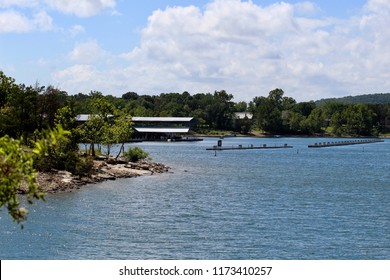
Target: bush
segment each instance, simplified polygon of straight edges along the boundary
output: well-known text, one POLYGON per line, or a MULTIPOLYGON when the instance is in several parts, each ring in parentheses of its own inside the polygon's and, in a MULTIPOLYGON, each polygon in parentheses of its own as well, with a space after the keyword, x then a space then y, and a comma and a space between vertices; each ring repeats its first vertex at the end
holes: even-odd
POLYGON ((42 156, 38 157, 38 155, 34 161, 34 168, 39 171, 47 172, 53 170, 65 170, 70 172, 75 175, 89 175, 92 171, 93 167, 93 163, 92 159, 88 158, 84 158, 79 155, 79 147, 74 138, 70 137, 64 137, 58 140, 53 144, 48 146, 42 156))
POLYGON ((79 157, 79 160, 78 160, 72 173, 75 175, 82 176, 88 176, 92 173, 93 167, 93 161, 91 157, 79 157))
POLYGON ((137 161, 145 159, 149 159, 149 154, 138 147, 133 147, 135 148, 129 148, 127 152, 124 153, 124 157, 128 160, 132 162, 137 162, 137 161))

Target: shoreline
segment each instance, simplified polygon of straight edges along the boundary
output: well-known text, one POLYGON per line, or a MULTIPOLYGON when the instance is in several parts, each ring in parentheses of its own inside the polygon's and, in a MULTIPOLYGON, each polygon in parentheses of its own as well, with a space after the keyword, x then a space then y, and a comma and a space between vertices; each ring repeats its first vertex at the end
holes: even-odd
POLYGON ((226 135, 210 134, 195 134, 193 135, 197 137, 210 138, 233 138, 237 137, 254 138, 343 138, 347 139, 354 138, 368 138, 389 139, 390 135, 368 136, 353 136, 349 135, 337 136, 328 134, 308 135, 300 134, 302 135, 284 134, 277 135, 269 134, 253 134, 249 135, 239 134, 234 135, 230 134, 226 135))
MULTIPOLYGON (((169 171, 170 167, 164 165, 164 164, 147 161, 133 162, 123 162, 105 161, 93 160, 93 172, 88 176, 74 176, 71 172, 58 170, 53 170, 49 172, 37 172, 37 183, 43 193, 50 193, 71 192, 77 190, 86 185, 90 184, 94 184, 110 180, 114 180, 122 178, 130 178, 148 175, 166 173, 169 171)), ((22 185, 17 192, 20 194, 27 194, 26 186, 22 185)))

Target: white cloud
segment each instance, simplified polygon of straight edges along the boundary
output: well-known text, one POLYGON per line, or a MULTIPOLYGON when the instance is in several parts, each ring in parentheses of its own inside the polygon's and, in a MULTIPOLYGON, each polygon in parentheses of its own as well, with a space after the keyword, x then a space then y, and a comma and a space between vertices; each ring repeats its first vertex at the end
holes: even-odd
POLYGON ((305 2, 299 2, 295 4, 294 5, 294 12, 299 15, 306 16, 313 16, 317 14, 321 9, 314 3, 307 1, 305 2))
POLYGON ((6 33, 15 32, 19 33, 26 32, 30 31, 34 29, 34 26, 30 20, 22 14, 15 11, 9 10, 8 11, 0 12, 0 33, 6 33))
MULTIPOLYGON (((114 9, 116 5, 116 0, 80 0, 76 1, 60 0, 0 0, 0 33, 23 32, 28 32, 36 30, 46 31, 54 29, 54 25, 52 17, 47 12, 51 8, 66 14, 72 14, 81 17, 91 17, 107 9, 112 9, 111 13, 115 15, 119 14, 114 9)), ((71 29, 71 36, 75 36, 85 30, 81 26, 77 25, 71 29)))
POLYGON ((73 50, 69 55, 69 58, 73 61, 77 63, 87 64, 91 64, 95 62, 104 60, 108 55, 108 53, 100 47, 98 43, 94 40, 89 41, 77 44, 73 50))
POLYGON ((105 94, 114 94, 118 92, 125 93, 128 86, 127 82, 124 80, 123 69, 99 70, 96 66, 85 64, 75 64, 75 65, 53 73, 53 78, 55 82, 59 82, 61 89, 65 90, 70 94, 75 94, 80 92, 84 93, 88 93, 95 90, 103 92, 105 94))
POLYGON ((48 31, 52 29, 53 29, 53 20, 46 12, 46 11, 41 10, 43 11, 37 12, 39 13, 34 14, 34 17, 33 22, 37 29, 44 31, 48 31))
POLYGON ((35 30, 47 31, 53 29, 53 21, 51 17, 44 11, 40 11, 35 13, 32 18, 28 18, 23 14, 17 11, 11 10, 6 10, 2 12, 0 10, 0 33, 13 33, 11 32, 22 33, 29 32, 35 30))
POLYGON ((390 8, 390 2, 387 0, 369 0, 365 6, 365 9, 370 12, 377 13, 388 13, 390 8))
POLYGON ((67 14, 71 14, 75 15, 79 17, 90 17, 100 13, 101 12, 106 9, 114 9, 116 5, 116 0, 80 0, 76 1, 62 0, 43 0, 48 6, 61 12, 67 14))
POLYGON ((374 0, 369 1, 359 14, 344 20, 330 18, 314 17, 317 7, 313 4, 306 2, 296 5, 283 2, 263 7, 257 5, 250 1, 230 0, 215 0, 206 5, 203 10, 195 6, 181 7, 172 7, 156 11, 149 17, 147 26, 142 30, 141 44, 127 53, 117 56, 125 60, 128 66, 124 67, 119 63, 105 71, 96 66, 92 56, 88 56, 88 52, 95 53, 96 58, 106 53, 94 42, 77 45, 71 55, 72 60, 77 61, 76 65, 59 72, 55 76, 60 85, 65 84, 70 87, 69 92, 78 92, 77 88, 87 88, 88 81, 97 89, 105 90, 119 95, 129 90, 150 94, 155 94, 166 91, 212 92, 216 90, 224 89, 233 94, 239 100, 251 100, 254 96, 267 95, 269 91, 277 87, 285 90, 286 94, 300 101, 340 95, 389 91, 390 81, 387 76, 390 59, 388 48, 390 41, 390 9, 388 1, 374 0), (81 62, 89 65, 80 66, 81 62), (95 81, 99 81, 99 88, 95 81))
POLYGON ((39 1, 37 0, 0 0, 0 8, 7 8, 12 6, 27 7, 36 7, 39 1))
POLYGON ((76 25, 72 26, 69 30, 69 32, 71 37, 75 37, 79 35, 80 34, 85 33, 86 31, 84 27, 80 25, 76 25))

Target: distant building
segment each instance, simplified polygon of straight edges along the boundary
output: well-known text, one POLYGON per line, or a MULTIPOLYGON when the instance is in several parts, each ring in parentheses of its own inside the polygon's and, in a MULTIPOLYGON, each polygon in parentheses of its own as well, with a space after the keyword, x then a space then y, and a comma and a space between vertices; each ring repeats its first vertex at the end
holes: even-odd
MULTIPOLYGON (((200 139, 187 136, 191 128, 196 125, 195 119, 192 117, 132 117, 133 127, 134 131, 133 140, 160 141, 197 141, 202 139, 200 139)), ((76 116, 76 122, 83 123, 89 120, 89 114, 81 114, 76 116)))
POLYGON ((77 120, 75 121, 81 123, 89 121, 88 120, 90 115, 88 114, 79 114, 81 115, 77 115, 75 119, 77 120))
POLYGON ((253 114, 249 112, 236 112, 235 114, 235 118, 238 119, 245 119, 245 117, 246 117, 251 120, 252 118, 253 120, 253 114))
MULTIPOLYGON (((78 115, 77 115, 75 119, 76 119, 76 122, 81 123, 87 122, 89 119, 90 114, 80 114, 78 115)), ((108 115, 109 118, 113 117, 113 115, 108 115)))
POLYGON ((195 119, 191 117, 133 117, 132 121, 134 124, 134 129, 135 133, 134 138, 140 140, 177 141, 192 141, 199 140, 201 139, 191 138, 185 135, 189 133, 190 128, 195 125, 195 119))

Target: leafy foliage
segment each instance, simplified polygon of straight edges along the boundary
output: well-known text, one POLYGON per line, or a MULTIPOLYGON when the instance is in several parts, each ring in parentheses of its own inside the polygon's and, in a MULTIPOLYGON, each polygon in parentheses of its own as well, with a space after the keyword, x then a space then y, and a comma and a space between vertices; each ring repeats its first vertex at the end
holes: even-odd
POLYGON ((131 148, 131 147, 124 153, 124 157, 130 161, 133 162, 137 162, 137 161, 149 158, 149 154, 140 148, 139 147, 135 147, 131 148))
POLYGON ((20 203, 16 195, 20 186, 25 183, 28 203, 32 204, 34 199, 43 199, 43 195, 39 190, 36 180, 36 173, 34 167, 34 161, 47 155, 52 148, 65 138, 68 133, 59 126, 52 130, 48 130, 44 133, 43 137, 36 142, 32 151, 23 147, 20 140, 16 140, 8 136, 0 137, 0 207, 5 206, 13 219, 22 225, 27 216, 28 211, 23 207, 19 207, 20 203))
POLYGON ((22 207, 19 208, 20 203, 16 195, 20 185, 24 183, 27 185, 27 198, 29 203, 32 203, 32 199, 42 199, 43 195, 39 191, 38 185, 36 183, 36 175, 33 166, 33 154, 24 150, 21 145, 21 141, 12 139, 8 136, 0 137, 0 207, 5 206, 11 216, 16 222, 20 223, 26 219, 27 214, 27 210, 22 207))

